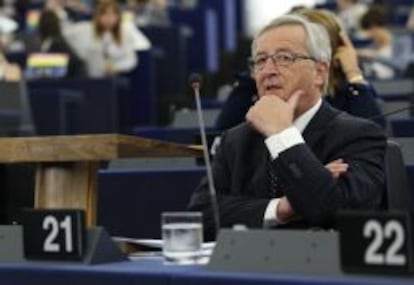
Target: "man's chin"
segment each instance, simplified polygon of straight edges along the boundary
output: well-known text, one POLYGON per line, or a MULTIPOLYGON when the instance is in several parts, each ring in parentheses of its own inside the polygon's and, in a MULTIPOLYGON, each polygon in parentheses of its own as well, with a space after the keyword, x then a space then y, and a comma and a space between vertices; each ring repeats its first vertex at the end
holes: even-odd
POLYGON ((286 101, 287 101, 287 97, 286 99, 284 93, 276 91, 271 91, 273 92, 264 92, 263 96, 274 96, 278 97, 283 100, 286 101))

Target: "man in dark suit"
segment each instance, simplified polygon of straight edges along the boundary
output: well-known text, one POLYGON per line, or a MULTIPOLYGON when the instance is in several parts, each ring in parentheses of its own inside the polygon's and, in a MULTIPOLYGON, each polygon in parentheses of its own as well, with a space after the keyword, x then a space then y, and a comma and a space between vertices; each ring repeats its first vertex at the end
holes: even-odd
MULTIPOLYGON (((249 227, 334 227, 336 212, 340 209, 376 209, 382 206, 384 191, 384 156, 386 141, 381 129, 370 121, 354 117, 335 109, 321 99, 327 83, 331 53, 328 36, 321 26, 309 22, 298 16, 287 15, 276 19, 262 30, 253 41, 251 65, 260 98, 246 115, 246 122, 224 133, 213 163, 213 172, 219 205, 221 227, 230 227, 236 224, 243 224, 249 227)), ((206 179, 204 180, 191 198, 190 209, 203 212, 205 230, 208 238, 214 237, 214 225, 206 179)))

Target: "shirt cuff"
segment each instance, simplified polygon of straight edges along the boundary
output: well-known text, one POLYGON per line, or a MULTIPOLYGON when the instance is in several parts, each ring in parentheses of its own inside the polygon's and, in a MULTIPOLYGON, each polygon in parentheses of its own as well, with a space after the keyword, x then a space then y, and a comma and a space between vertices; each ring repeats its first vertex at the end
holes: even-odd
POLYGON ((277 199, 272 199, 269 203, 266 209, 264 217, 264 227, 269 227, 276 226, 280 224, 284 224, 284 223, 279 221, 277 215, 277 208, 280 201, 280 198, 275 198, 277 199))
POLYGON ((273 135, 269 137, 265 140, 265 143, 273 160, 277 158, 281 152, 290 148, 298 144, 306 143, 305 142, 301 134, 297 128, 292 126, 279 133, 273 135))

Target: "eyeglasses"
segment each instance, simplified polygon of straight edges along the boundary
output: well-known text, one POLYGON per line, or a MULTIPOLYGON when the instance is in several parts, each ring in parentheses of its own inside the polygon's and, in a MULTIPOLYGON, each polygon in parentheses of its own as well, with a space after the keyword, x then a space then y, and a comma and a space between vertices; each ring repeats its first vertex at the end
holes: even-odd
POLYGON ((262 70, 267 62, 268 59, 270 58, 275 66, 286 67, 292 64, 298 60, 311 60, 316 62, 317 60, 313 57, 291 52, 275 52, 277 53, 259 55, 254 58, 250 58, 249 61, 249 65, 251 69, 251 70, 255 71, 262 70))

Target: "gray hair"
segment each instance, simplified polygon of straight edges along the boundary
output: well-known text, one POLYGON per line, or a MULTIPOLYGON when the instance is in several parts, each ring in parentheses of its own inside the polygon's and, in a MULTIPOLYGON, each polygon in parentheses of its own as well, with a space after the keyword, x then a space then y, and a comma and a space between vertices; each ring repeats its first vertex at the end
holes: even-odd
MULTIPOLYGON (((254 37, 251 48, 251 53, 253 57, 256 55, 257 43, 258 38, 267 32, 277 27, 288 25, 299 25, 303 27, 305 31, 306 35, 306 48, 311 56, 318 61, 326 62, 329 66, 332 56, 332 51, 330 43, 330 39, 327 31, 322 25, 311 22, 299 15, 294 15, 290 14, 281 16, 273 20, 267 25, 260 30, 258 34, 254 37)), ((326 91, 328 80, 328 78, 324 84, 324 91, 326 91)))
POLYGON ((314 58, 319 61, 325 61, 330 62, 332 53, 331 48, 329 36, 325 28, 318 24, 309 21, 301 16, 297 15, 283 15, 273 20, 267 25, 259 31, 259 32, 255 37, 252 44, 252 55, 254 56, 256 52, 257 39, 265 33, 277 27, 288 25, 298 25, 302 26, 305 30, 307 37, 306 41, 307 49, 310 54, 314 58))

